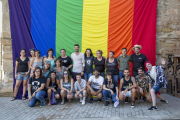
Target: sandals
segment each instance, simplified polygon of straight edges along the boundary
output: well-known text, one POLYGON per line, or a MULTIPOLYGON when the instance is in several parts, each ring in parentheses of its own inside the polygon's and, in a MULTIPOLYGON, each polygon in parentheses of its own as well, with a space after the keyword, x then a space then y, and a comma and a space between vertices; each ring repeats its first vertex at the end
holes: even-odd
POLYGON ((12 97, 11 101, 14 101, 16 98, 17 97, 12 97))
POLYGON ((63 102, 62 100, 61 105, 64 105, 64 101, 63 102))
POLYGON ((22 100, 26 100, 25 96, 22 96, 22 100))
POLYGON ((134 108, 135 106, 135 101, 132 101, 131 106, 131 108, 134 108), (133 105, 133 103, 134 103, 134 104, 133 105))

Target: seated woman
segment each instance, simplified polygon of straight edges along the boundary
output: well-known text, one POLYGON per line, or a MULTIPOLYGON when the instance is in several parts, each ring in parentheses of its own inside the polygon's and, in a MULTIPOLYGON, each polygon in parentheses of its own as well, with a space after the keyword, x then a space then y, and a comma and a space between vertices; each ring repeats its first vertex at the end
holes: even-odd
POLYGON ((60 98, 59 91, 57 90, 58 86, 59 83, 60 85, 59 80, 56 79, 56 72, 54 71, 53 70, 50 74, 50 78, 47 79, 47 81, 46 85, 49 102, 48 104, 50 107, 51 103, 51 98, 52 92, 54 92, 55 98, 58 99, 60 98))
POLYGON ((28 86, 29 98, 28 103, 29 107, 32 107, 36 104, 37 100, 41 101, 41 103, 40 107, 44 107, 45 102, 44 97, 46 95, 45 82, 46 80, 42 73, 42 69, 40 67, 36 67, 34 71, 33 70, 33 74, 29 81, 29 88, 28 86))
POLYGON ((72 94, 73 90, 73 82, 74 84, 72 77, 71 79, 69 71, 65 70, 64 73, 64 75, 62 79, 60 80, 61 92, 62 101, 61 104, 64 104, 64 96, 65 98, 67 94, 67 98, 69 101, 70 102, 73 96, 73 92, 72 94))

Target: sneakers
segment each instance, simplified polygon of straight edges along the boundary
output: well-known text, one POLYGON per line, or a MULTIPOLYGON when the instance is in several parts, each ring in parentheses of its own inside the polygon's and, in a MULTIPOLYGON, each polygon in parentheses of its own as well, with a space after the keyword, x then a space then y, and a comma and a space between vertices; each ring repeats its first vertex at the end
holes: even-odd
POLYGON ((46 102, 41 102, 41 103, 40 107, 44 107, 45 103, 46 102))
POLYGON ((125 103, 128 103, 128 98, 126 96, 125 100, 125 103))
POLYGON ((90 99, 89 103, 93 103, 93 99, 90 99))
POLYGON ((157 107, 156 106, 152 106, 147 110, 157 110, 157 107))
POLYGON ((101 102, 102 100, 98 98, 98 102, 101 102))
POLYGON ((80 102, 82 102, 82 98, 80 98, 80 102))
POLYGON ((104 106, 108 106, 109 102, 110 101, 106 101, 104 105, 104 106))
POLYGON ((160 101, 168 104, 168 101, 167 100, 163 101, 165 100, 160 100, 160 101))
POLYGON ((114 107, 117 107, 119 105, 119 101, 117 101, 114 103, 114 107))
POLYGON ((135 106, 135 101, 132 101, 131 106, 131 108, 134 108, 135 106))
POLYGON ((82 105, 85 105, 85 100, 82 100, 82 105))

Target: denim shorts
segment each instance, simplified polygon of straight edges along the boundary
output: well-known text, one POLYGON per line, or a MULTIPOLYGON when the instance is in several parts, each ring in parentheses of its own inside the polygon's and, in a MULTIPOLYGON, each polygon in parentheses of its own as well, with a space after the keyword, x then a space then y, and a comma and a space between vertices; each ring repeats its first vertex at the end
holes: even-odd
POLYGON ((155 87, 151 88, 155 90, 155 94, 157 94, 161 88, 158 84, 157 86, 153 86, 155 87))
POLYGON ((91 88, 96 92, 98 92, 100 89, 91 88))
MULTIPOLYGON (((83 92, 78 93, 81 94, 83 97, 83 92)), ((77 94, 76 92, 75 95, 77 94)))
POLYGON ((30 75, 29 73, 27 76, 24 76, 25 72, 20 72, 20 75, 19 73, 17 74, 18 76, 16 80, 28 80, 30 75))

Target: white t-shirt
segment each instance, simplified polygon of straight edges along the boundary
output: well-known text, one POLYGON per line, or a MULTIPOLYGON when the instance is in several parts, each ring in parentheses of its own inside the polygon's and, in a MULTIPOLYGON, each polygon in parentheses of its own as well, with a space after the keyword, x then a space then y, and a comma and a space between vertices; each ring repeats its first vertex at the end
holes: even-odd
POLYGON ((103 85, 104 79, 102 76, 99 76, 99 78, 97 80, 94 75, 90 77, 89 80, 91 83, 91 87, 97 89, 101 89, 101 85, 103 85))

